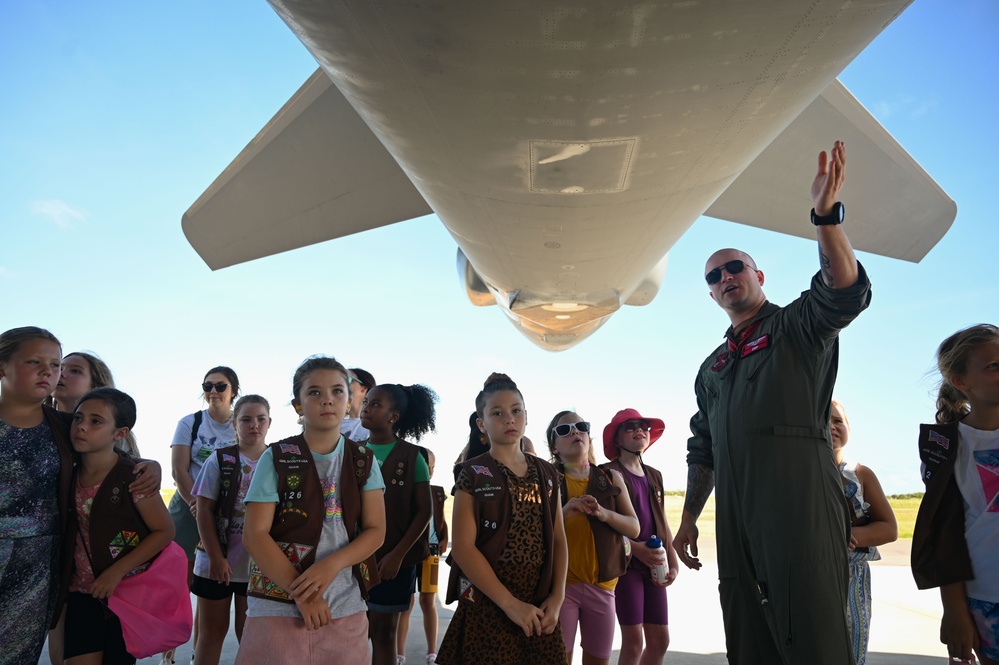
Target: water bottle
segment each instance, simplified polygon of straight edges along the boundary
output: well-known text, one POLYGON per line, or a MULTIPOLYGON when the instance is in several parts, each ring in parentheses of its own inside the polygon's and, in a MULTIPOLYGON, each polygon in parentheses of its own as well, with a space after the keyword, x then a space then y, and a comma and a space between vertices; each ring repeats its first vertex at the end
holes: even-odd
POLYGON ((657 550, 662 555, 664 562, 651 567, 651 574, 654 581, 658 584, 665 585, 668 579, 668 569, 665 561, 666 553, 661 540, 657 535, 653 535, 647 543, 649 549, 657 550))

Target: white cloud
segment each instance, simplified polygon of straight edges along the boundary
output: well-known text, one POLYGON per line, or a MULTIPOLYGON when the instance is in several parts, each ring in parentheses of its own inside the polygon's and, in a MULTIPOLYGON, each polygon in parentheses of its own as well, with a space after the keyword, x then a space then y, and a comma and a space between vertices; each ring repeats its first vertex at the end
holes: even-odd
POLYGON ((88 212, 73 207, 58 198, 49 200, 35 201, 31 203, 31 213, 45 218, 58 227, 64 229, 72 228, 76 223, 86 221, 89 217, 88 212))
POLYGON ((871 108, 872 114, 882 122, 891 117, 900 115, 912 119, 921 117, 925 115, 937 106, 937 99, 920 99, 910 96, 906 96, 890 100, 882 100, 873 104, 871 108))

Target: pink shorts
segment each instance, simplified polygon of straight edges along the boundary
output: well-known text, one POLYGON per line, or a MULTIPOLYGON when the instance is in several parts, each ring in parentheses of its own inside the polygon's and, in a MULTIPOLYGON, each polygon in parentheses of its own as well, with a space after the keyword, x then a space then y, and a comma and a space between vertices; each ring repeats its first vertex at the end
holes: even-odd
POLYGON ((370 665, 370 655, 368 641, 368 623, 365 611, 341 618, 332 620, 330 624, 316 630, 307 630, 303 619, 295 617, 253 617, 247 618, 242 639, 234 665, 326 665, 333 662, 342 665, 370 665))
POLYGON ((594 584, 574 583, 566 587, 565 598, 559 617, 567 651, 571 651, 574 644, 577 622, 581 630, 581 647, 584 653, 598 659, 609 659, 612 653, 613 641, 616 623, 615 610, 615 592, 603 589, 594 584))

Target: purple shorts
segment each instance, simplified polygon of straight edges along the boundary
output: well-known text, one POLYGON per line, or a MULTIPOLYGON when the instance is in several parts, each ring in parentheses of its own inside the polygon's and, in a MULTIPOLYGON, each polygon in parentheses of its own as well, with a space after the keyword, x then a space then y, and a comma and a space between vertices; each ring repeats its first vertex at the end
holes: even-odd
POLYGON ((650 569, 642 566, 629 568, 626 574, 619 578, 616 590, 616 611, 619 622, 622 626, 647 624, 658 625, 668 625, 668 609, 666 589, 655 584, 652 579, 650 569))
POLYGON ((580 628, 582 652, 599 659, 609 659, 612 653, 615 628, 615 592, 603 589, 594 584, 574 583, 566 587, 564 602, 560 611, 559 618, 567 651, 571 651, 575 640, 577 621, 580 628))

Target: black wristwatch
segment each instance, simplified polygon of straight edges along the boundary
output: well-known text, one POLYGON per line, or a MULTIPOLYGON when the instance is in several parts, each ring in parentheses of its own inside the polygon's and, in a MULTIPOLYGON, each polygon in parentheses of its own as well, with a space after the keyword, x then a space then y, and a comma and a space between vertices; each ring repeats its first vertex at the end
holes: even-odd
POLYGON ((834 205, 829 215, 825 216, 821 216, 817 215, 814 208, 811 211, 811 223, 816 226, 835 225, 842 224, 845 217, 845 209, 842 203, 838 202, 834 205))

